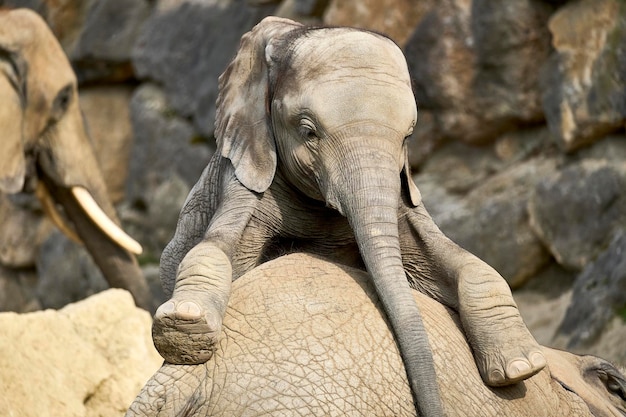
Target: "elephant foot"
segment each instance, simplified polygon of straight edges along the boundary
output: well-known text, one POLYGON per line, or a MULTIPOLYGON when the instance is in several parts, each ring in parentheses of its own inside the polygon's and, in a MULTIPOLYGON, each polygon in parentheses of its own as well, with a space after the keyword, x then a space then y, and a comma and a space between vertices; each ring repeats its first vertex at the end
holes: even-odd
POLYGON ((487 385, 495 387, 511 385, 535 375, 546 366, 546 360, 543 354, 541 347, 530 333, 520 317, 516 307, 511 307, 515 313, 513 317, 506 315, 498 317, 497 321, 502 321, 503 326, 493 326, 493 318, 482 321, 482 325, 468 331, 476 362, 483 380, 487 385))
POLYGON ((200 364, 209 360, 213 354, 217 340, 221 330, 221 315, 201 308, 199 303, 194 301, 170 299, 159 307, 155 314, 152 329, 153 342, 160 355, 168 362, 174 364, 200 364))

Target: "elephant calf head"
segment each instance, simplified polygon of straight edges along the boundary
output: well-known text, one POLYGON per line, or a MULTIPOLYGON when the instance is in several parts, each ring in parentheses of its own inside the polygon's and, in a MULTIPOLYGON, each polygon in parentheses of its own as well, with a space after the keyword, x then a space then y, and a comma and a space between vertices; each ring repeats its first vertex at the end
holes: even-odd
POLYGON ((76 78, 70 64, 61 47, 43 20, 34 12, 24 9, 0 10, 0 133, 0 191, 8 194, 35 190, 46 212, 60 229, 72 238, 83 242, 111 285, 130 289, 139 305, 146 307, 152 304, 145 281, 132 255, 141 253, 142 247, 119 227, 115 211, 108 197, 105 183, 85 128, 79 105, 76 78))

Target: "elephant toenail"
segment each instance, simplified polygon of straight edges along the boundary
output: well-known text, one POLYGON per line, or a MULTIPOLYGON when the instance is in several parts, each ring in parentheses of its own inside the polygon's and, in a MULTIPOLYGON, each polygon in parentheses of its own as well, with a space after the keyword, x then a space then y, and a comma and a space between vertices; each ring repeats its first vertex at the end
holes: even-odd
POLYGON ((533 352, 529 357, 529 359, 533 367, 536 369, 545 367, 547 363, 545 358, 543 354, 540 352, 533 352))
POLYGON ((507 368, 507 373, 509 377, 514 379, 529 373, 531 371, 531 367, 530 363, 525 360, 515 360, 510 362, 507 368))
POLYGON ((180 303, 176 309, 176 314, 177 318, 184 319, 196 319, 200 318, 201 314, 201 310, 199 306, 195 302, 188 301, 186 302, 180 303))
POLYGON ((498 369, 493 369, 495 370, 490 371, 490 377, 489 375, 490 383, 493 384, 498 385, 502 384, 505 380, 505 376, 502 371, 498 369))
POLYGON ((168 301, 158 307, 157 311, 155 313, 155 317, 161 317, 166 316, 174 312, 175 308, 175 304, 172 301, 168 301))

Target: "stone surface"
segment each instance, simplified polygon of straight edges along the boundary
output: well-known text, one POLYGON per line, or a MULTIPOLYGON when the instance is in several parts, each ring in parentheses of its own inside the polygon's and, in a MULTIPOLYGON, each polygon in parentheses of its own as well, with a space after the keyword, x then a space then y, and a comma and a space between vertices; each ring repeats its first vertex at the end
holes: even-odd
POLYGON ((191 118, 197 130, 206 137, 211 137, 214 127, 218 77, 224 70, 236 52, 241 36, 250 29, 264 17, 272 13, 277 8, 274 4, 259 6, 248 6, 244 0, 208 0, 203 2, 193 1, 183 1, 160 10, 149 18, 142 30, 133 50, 133 62, 139 78, 154 80, 162 85, 172 106, 181 116, 191 118))
POLYGON ((473 48, 474 41, 471 35, 470 25, 471 5, 470 0, 443 0, 435 8, 422 19, 405 45, 405 52, 413 80, 416 97, 420 108, 433 112, 435 122, 445 137, 459 137, 459 126, 469 126, 469 122, 465 122, 464 118, 470 117, 465 106, 470 95, 471 82, 475 76, 475 65, 476 55, 473 48))
POLYGON ((547 59, 550 51, 550 36, 547 26, 548 19, 553 11, 552 7, 540 1, 534 0, 511 0, 503 2, 499 0, 474 0, 472 4, 471 19, 471 31, 475 47, 477 71, 472 87, 476 102, 475 111, 483 113, 482 119, 504 131, 517 124, 537 123, 544 119, 541 105, 540 72, 540 68, 547 59))
POLYGON ((86 82, 105 79, 117 81, 132 78, 134 74, 131 62, 131 52, 134 44, 145 21, 151 13, 153 1, 148 0, 91 0, 89 4, 80 35, 73 50, 68 54, 76 70, 79 82, 86 82))
POLYGON ((548 124, 565 150, 570 151, 596 140, 607 133, 623 128, 626 118, 626 3, 615 0, 579 0, 569 2, 558 10, 550 19, 549 26, 555 51, 544 71, 543 92, 543 106, 548 124))
POLYGON ((571 164, 555 174, 542 179, 537 185, 529 201, 530 222, 534 230, 558 262, 567 268, 581 270, 598 256, 610 242, 616 231, 623 229, 626 224, 626 198, 623 193, 626 188, 626 170, 623 163, 613 164, 603 160, 585 159, 578 163, 571 164))
POLYGON ((0 263, 0 312, 11 311, 21 313, 33 311, 41 309, 42 307, 37 296, 36 289, 38 278, 36 272, 33 268, 19 268, 19 269, 3 267, 0 263))
POLYGON ((62 416, 73 417, 119 416, 123 414, 150 375, 160 366, 162 360, 152 345, 150 333, 151 321, 148 313, 135 307, 130 294, 122 290, 110 290, 59 311, 50 310, 22 315, 11 313, 0 313, 0 326, 3 336, 0 340, 0 405, 6 416, 16 415, 22 417, 62 416))
POLYGON ((166 97, 161 89, 151 84, 144 84, 135 91, 130 104, 132 125, 135 136, 133 142, 127 186, 127 199, 133 204, 147 205, 156 188, 170 178, 177 175, 190 186, 194 184, 209 161, 214 149, 201 137, 196 132, 188 121, 175 113, 169 105, 166 97))
POLYGON ((518 0, 505 2, 489 0, 446 0, 437 3, 435 9, 421 20, 405 47, 410 69, 414 77, 417 100, 421 107, 432 112, 438 132, 442 137, 473 143, 485 143, 494 140, 498 135, 519 125, 538 122, 543 119, 539 86, 539 71, 549 52, 549 34, 545 26, 552 9, 548 4, 530 0, 518 0))
POLYGON ((214 145, 210 144, 197 133, 189 121, 177 115, 168 104, 166 97, 162 90, 154 85, 145 83, 136 90, 131 101, 131 117, 134 134, 135 133, 129 166, 129 176, 126 185, 126 202, 120 209, 120 215, 127 231, 144 245, 144 252, 140 258, 140 263, 158 263, 161 252, 173 235, 180 210, 188 193, 209 161, 214 151, 214 145))
POLYGON ((433 0, 332 0, 324 15, 324 24, 338 26, 352 26, 384 33, 403 47, 415 27, 427 13, 431 10, 435 3, 433 0))
POLYGON ((42 244, 37 259, 37 268, 38 280, 36 289, 38 298, 43 308, 60 308, 70 303, 78 301, 103 290, 110 288, 101 272, 94 262, 89 254, 82 245, 72 241, 56 229, 42 244))
POLYGON ((589 263, 576 279, 573 288, 572 300, 558 330, 561 336, 565 337, 569 348, 587 346, 599 337, 603 329, 613 318, 618 310, 626 313, 626 230, 621 230, 615 236, 606 250, 597 257, 593 262, 589 263))
POLYGON ((0 265, 12 268, 26 268, 35 266, 38 247, 52 229, 51 223, 45 221, 38 202, 33 195, 24 194, 10 195, 0 194, 0 265))

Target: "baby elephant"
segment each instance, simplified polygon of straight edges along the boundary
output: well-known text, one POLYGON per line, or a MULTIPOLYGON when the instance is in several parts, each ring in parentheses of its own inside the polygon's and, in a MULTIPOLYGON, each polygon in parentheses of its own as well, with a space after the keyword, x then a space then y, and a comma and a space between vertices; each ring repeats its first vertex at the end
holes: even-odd
MULTIPOLYGON (((256 268, 234 283, 231 300, 224 319, 224 330, 213 358, 205 364, 185 366, 166 364, 149 380, 130 408, 127 417, 161 417, 186 416, 204 417, 275 416, 349 416, 404 417, 415 416, 411 394, 393 338, 384 319, 369 276, 364 272, 329 262, 312 255, 297 253, 281 257, 256 268)), ((432 345, 444 412, 447 417, 573 417, 617 417, 626 415, 626 377, 607 361, 591 356, 581 356, 542 347, 548 363, 546 368, 531 378, 511 386, 492 388, 483 384, 455 312, 414 290, 414 296, 422 312, 432 345)))
POLYGON ((267 17, 242 38, 239 51, 220 78, 216 127, 218 150, 187 198, 174 236, 161 258, 161 278, 171 298, 157 310, 153 327, 154 343, 169 363, 198 364, 208 360, 214 349, 230 294, 231 281, 260 264, 285 252, 302 251, 368 270, 399 347, 418 410, 422 416, 442 415, 432 355, 411 286, 458 311, 484 381, 491 386, 509 385, 539 372, 547 364, 541 349, 524 325, 505 280, 493 269, 443 236, 426 210, 408 169, 406 141, 417 122, 417 111, 405 58, 397 45, 382 35, 350 28, 306 27, 285 19, 267 17))

